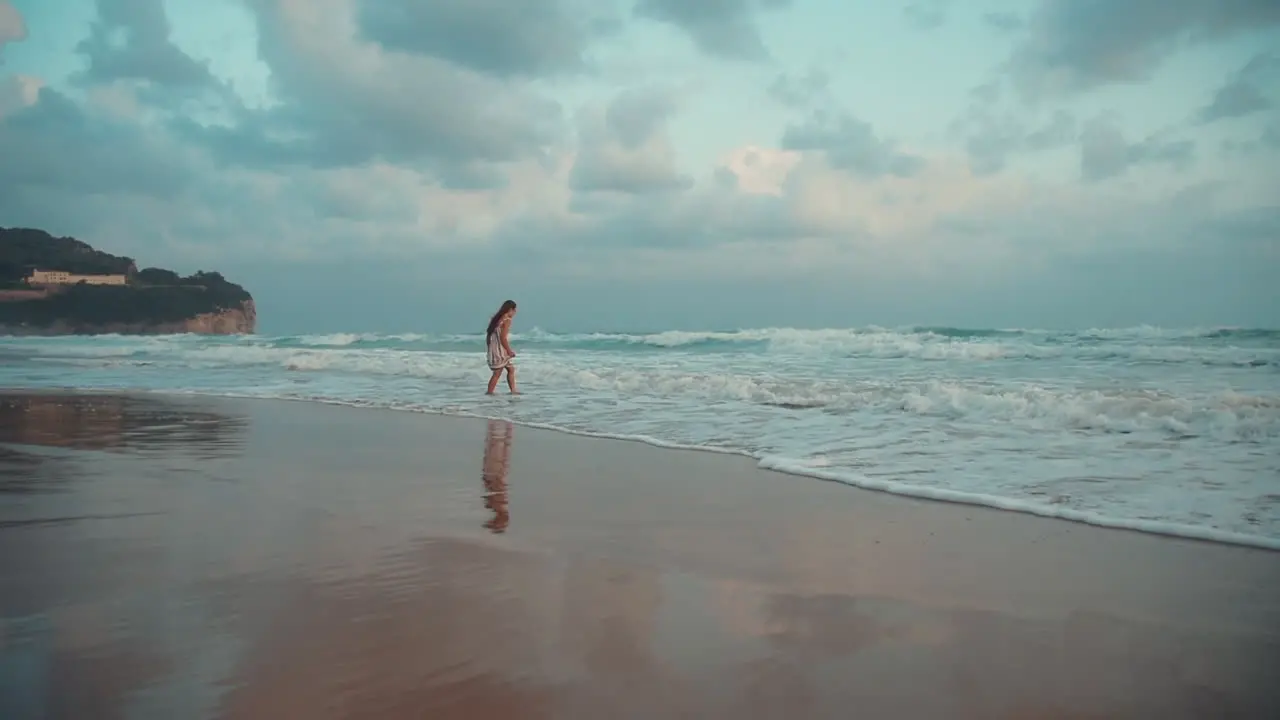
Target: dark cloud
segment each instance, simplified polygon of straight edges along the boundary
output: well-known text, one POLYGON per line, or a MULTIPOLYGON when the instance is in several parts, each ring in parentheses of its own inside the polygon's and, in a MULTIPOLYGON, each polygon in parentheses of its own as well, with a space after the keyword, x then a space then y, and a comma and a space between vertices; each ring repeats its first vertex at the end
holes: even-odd
POLYGON ((1239 82, 1232 82, 1219 89, 1210 105, 1203 108, 1199 114, 1199 118, 1202 123, 1208 123, 1224 119, 1241 117, 1269 109, 1273 103, 1255 85, 1239 82))
POLYGON ((924 160, 917 156, 899 152, 891 142, 877 137, 869 124, 848 113, 833 113, 819 110, 801 123, 790 125, 785 129, 781 142, 782 149, 798 151, 823 151, 832 167, 864 177, 872 178, 887 175, 911 178, 923 168, 924 160))
POLYGON ((1164 141, 1152 136, 1136 143, 1129 143, 1119 129, 1111 121, 1100 119, 1088 123, 1081 135, 1081 173, 1084 180, 1089 182, 1098 181, 1122 175, 1134 166, 1164 163, 1179 169, 1185 167, 1192 161, 1195 147, 1193 141, 1164 141))
POLYGON ((1265 145, 1275 149, 1280 149, 1280 122, 1273 122, 1264 131, 1260 140, 1265 145))
POLYGON ((992 81, 973 87, 969 92, 970 96, 976 101, 983 104, 990 105, 995 103, 1000 99, 1002 92, 1002 85, 997 81, 992 81))
POLYGON ((983 112, 974 113, 960 124, 969 132, 966 142, 966 149, 970 159, 970 168, 976 175, 989 175, 1005 168, 1009 156, 1021 153, 1042 151, 1068 146, 1078 138, 1077 124, 1073 114, 1060 109, 1043 124, 1030 130, 1026 124, 1007 115, 999 117, 983 112))
POLYGON ((990 175, 1005 168, 1007 157, 1021 147, 1025 137, 1025 128, 1020 124, 1008 118, 984 118, 978 130, 966 140, 966 150, 969 157, 971 171, 978 175, 990 175))
POLYGON ((983 15, 983 20, 986 25, 998 31, 1007 32, 1012 32, 1021 29, 1025 24, 1023 19, 1020 15, 1010 12, 989 12, 983 15))
POLYGON ((612 4, 579 0, 407 0, 396 2, 381 0, 359 0, 358 21, 364 37, 389 49, 440 57, 476 70, 501 76, 524 77, 576 72, 585 69, 585 53, 593 40, 616 29, 618 25, 612 4))
POLYGON ((36 103, 0 117, 0 156, 6 159, 0 165, 0 197, 12 200, 33 189, 54 189, 67 195, 136 193, 159 197, 170 197, 190 184, 189 168, 182 163, 181 155, 136 124, 87 114, 69 98, 47 87, 40 89, 36 103))
POLYGON ((924 30, 935 29, 943 25, 947 19, 950 0, 917 0, 908 4, 903 11, 908 22, 915 27, 924 30))
POLYGON ((9 75, 0 77, 0 120, 10 113, 32 104, 36 101, 41 84, 37 79, 28 76, 9 75))
POLYGON ((1246 139, 1232 138, 1221 140, 1220 148, 1224 156, 1235 159, 1245 158, 1256 159, 1261 155, 1268 154, 1274 151, 1280 150, 1280 117, 1265 124, 1257 135, 1246 139))
POLYGON ((620 95, 601 113, 585 112, 580 124, 578 152, 570 178, 570 187, 579 192, 605 191, 636 194, 662 193, 688 189, 692 184, 692 179, 677 172, 675 151, 666 133, 666 123, 676 108, 675 97, 667 91, 650 90, 626 92, 620 95))
POLYGON ((605 117, 610 134, 628 148, 637 148, 660 132, 666 122, 676 110, 676 99, 671 92, 656 90, 654 91, 632 91, 619 95, 607 110, 605 117))
POLYGON ((732 244, 783 243, 804 235, 805 229, 792 216, 783 198, 765 195, 749 195, 713 190, 667 194, 613 194, 576 196, 571 209, 579 221, 568 225, 554 222, 510 223, 498 234, 503 247, 542 261, 563 262, 571 256, 575 262, 584 260, 610 264, 618 262, 617 249, 639 250, 701 248, 732 244))
POLYGON ((270 68, 276 105, 267 109, 240 109, 229 124, 209 127, 186 121, 176 128, 188 138, 198 140, 226 162, 261 167, 292 165, 335 167, 356 165, 375 160, 404 163, 438 172, 442 177, 474 180, 474 165, 539 157, 563 130, 563 116, 559 105, 527 89, 434 57, 387 53, 379 47, 350 36, 345 22, 311 23, 311 13, 341 9, 335 2, 314 10, 308 5, 267 0, 248 0, 257 20, 259 57, 270 68))
POLYGON ((786 73, 780 74, 768 88, 767 92, 773 99, 787 107, 805 107, 813 104, 827 93, 830 83, 830 75, 826 72, 815 68, 802 75, 794 76, 786 73))
POLYGON ((207 67, 179 50, 170 40, 171 30, 162 0, 96 0, 98 18, 92 23, 89 36, 77 45, 76 50, 87 59, 88 66, 76 79, 87 84, 108 83, 121 79, 149 81, 161 86, 194 88, 214 86, 215 82, 207 67))
POLYGON ((1251 208, 1213 217, 1201 223, 1205 231, 1203 237, 1223 238, 1236 248, 1269 250, 1273 254, 1280 250, 1280 203, 1269 206, 1251 208))
POLYGON ((4 48, 6 44, 13 42, 19 42, 27 38, 27 31, 24 20, 9 0, 0 0, 0 66, 4 65, 4 48))
POLYGON ((1112 83, 1138 83, 1147 81, 1156 69, 1173 51, 1191 44, 1224 39, 1234 35, 1280 24, 1280 2, 1271 0, 1045 0, 1030 20, 1028 33, 1007 64, 1016 86, 1026 99, 1077 93, 1112 83))
POLYGON ((499 167, 492 163, 476 162, 465 162, 445 165, 437 170, 436 178, 444 188, 458 190, 470 190, 474 191, 502 189, 508 185, 508 178, 499 167))
POLYGON ((1220 120, 1241 117, 1270 109, 1275 105, 1270 93, 1280 84, 1280 56, 1273 53, 1259 53, 1252 58, 1239 70, 1216 92, 1213 100, 1198 113, 1198 118, 1203 124, 1220 120))
POLYGON ((1029 133, 1025 140, 1026 147, 1031 150, 1041 150, 1064 146, 1078 139, 1074 115, 1066 111, 1058 110, 1046 125, 1029 133))
POLYGON ((755 16, 760 10, 787 8, 793 0, 704 0, 698 3, 691 0, 638 0, 634 10, 636 16, 670 24, 686 32, 698 47, 706 54, 734 60, 764 60, 770 56, 760 35, 755 16))
POLYGON ((0 216, 14 223, 81 237, 116 252, 154 261, 170 242, 193 242, 190 234, 172 232, 177 225, 210 228, 204 241, 226 253, 243 238, 258 238, 256 252, 268 251, 259 241, 278 220, 262 207, 247 204, 245 193, 226 200, 216 187, 222 180, 209 174, 207 166, 199 163, 199 156, 155 129, 136 123, 134 119, 98 113, 49 88, 40 89, 36 102, 0 118, 0 205, 0 216), (263 230, 248 227, 257 223, 263 230))

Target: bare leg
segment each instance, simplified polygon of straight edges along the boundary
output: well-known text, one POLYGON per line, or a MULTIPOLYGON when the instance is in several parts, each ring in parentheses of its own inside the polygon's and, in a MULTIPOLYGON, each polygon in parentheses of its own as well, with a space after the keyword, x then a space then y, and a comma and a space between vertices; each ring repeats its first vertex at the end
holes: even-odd
POLYGON ((487 390, 486 394, 493 394, 499 379, 504 369, 500 368, 496 370, 493 370, 490 380, 488 382, 487 390))
POLYGON ((516 381, 515 377, 516 369, 513 365, 506 368, 507 376, 507 383, 512 394, 520 394, 516 388, 516 381))

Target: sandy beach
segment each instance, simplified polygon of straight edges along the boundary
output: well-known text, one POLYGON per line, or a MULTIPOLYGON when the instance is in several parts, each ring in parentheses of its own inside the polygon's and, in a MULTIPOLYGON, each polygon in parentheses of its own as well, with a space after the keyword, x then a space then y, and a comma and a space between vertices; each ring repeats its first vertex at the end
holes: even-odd
POLYGON ((761 470, 750 459, 574 436, 495 421, 278 401, 11 392, 0 398, 0 718, 854 718, 1264 718, 1280 716, 1274 669, 1280 656, 1280 552, 1095 527, 974 507, 916 500, 761 470))

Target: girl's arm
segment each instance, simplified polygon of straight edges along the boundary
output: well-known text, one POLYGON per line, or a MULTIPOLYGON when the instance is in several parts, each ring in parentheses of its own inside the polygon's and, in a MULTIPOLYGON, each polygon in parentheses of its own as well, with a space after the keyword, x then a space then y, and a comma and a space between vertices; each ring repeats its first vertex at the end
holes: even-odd
POLYGON ((501 341, 502 345, 508 354, 513 356, 516 354, 509 345, 510 319, 503 322, 501 332, 501 341))

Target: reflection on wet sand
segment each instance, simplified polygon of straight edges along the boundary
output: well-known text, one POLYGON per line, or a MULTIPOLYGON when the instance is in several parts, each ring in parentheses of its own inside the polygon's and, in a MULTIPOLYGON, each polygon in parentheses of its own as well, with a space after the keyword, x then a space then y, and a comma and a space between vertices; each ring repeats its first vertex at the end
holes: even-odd
POLYGON ((7 495, 23 495, 32 493, 54 491, 62 486, 77 474, 75 466, 65 458, 44 456, 17 449, 0 446, 0 497, 7 495))
MULTIPOLYGON (((737 718, 914 718, 1249 717, 1250 706, 1240 699, 1266 684, 1265 671, 1242 660, 1260 661, 1280 648, 1274 640, 1232 638, 1249 650, 1245 657, 1224 652, 1228 644, 1175 628, 1098 615, 1036 620, 985 612, 930 607, 896 599, 834 594, 813 597, 747 584, 735 587, 740 599, 753 607, 748 628, 721 621, 713 582, 597 558, 554 559, 461 541, 440 539, 404 554, 382 558, 380 573, 333 584, 297 578, 277 610, 241 606, 264 632, 254 635, 220 708, 222 718, 308 717, 552 718, 732 717, 737 718)), ((221 592, 234 595, 248 589, 231 587, 221 592)))
POLYGON ((57 718, 100 718, 104 720, 132 718, 130 696, 142 689, 161 681, 176 668, 148 639, 130 635, 101 639, 100 644, 84 645, 71 618, 72 612, 51 616, 40 615, 6 620, 0 627, 0 717, 10 720, 57 718))
MULTIPOLYGON (((684 525, 654 528, 652 518, 676 515, 668 488, 644 486, 650 508, 622 507, 606 521, 580 497, 587 482, 545 499, 568 481, 561 449, 587 454, 590 467, 614 467, 592 441, 523 433, 520 456, 521 523, 507 526, 506 495, 513 425, 267 403, 227 404, 252 418, 253 439, 239 457, 213 463, 161 442, 162 453, 114 453, 111 463, 82 463, 94 481, 70 485, 64 513, 98 514, 153 509, 166 515, 75 525, 0 526, 0 719, 122 717, 338 720, 348 718, 534 718, 1162 718, 1280 716, 1280 692, 1268 673, 1280 651, 1276 632, 1148 619, 1142 613, 969 606, 953 598, 896 593, 866 568, 872 555, 837 524, 814 531, 812 507, 778 502, 751 520, 769 546, 810 540, 839 553, 765 552, 717 543, 726 522, 742 525, 741 508, 726 512, 741 475, 701 478, 716 491, 683 496, 695 511, 684 525), (474 443, 484 427, 483 484, 492 535, 475 528, 474 443), (539 525, 593 530, 557 545, 535 539, 539 525), (232 483, 180 482, 184 472, 212 464, 232 483), (701 551, 696 571, 680 562, 701 551)), ((923 553, 895 555, 892 572, 947 572, 951 566, 923 553)), ((1243 606, 1222 584, 1227 610, 1243 606)))
MULTIPOLYGON (((68 482, 94 472, 90 458, 65 451, 87 450, 113 453, 170 454, 199 459, 225 458, 236 454, 246 438, 247 418, 214 411, 197 402, 140 396, 110 395, 80 395, 52 393, 0 393, 0 496, 62 491, 68 482)), ((0 518, 5 508, 0 502, 0 518)))
POLYGON ((511 448, 514 435, 514 424, 507 421, 492 419, 487 423, 482 475, 484 490, 484 506, 493 512, 492 518, 485 522, 484 527, 495 533, 504 533, 509 523, 507 488, 507 477, 509 470, 511 448))
POLYGON ((24 393, 0 395, 0 443, 7 443, 88 450, 147 452, 156 450, 189 452, 200 457, 218 457, 235 453, 244 439, 246 419, 202 409, 193 403, 143 396, 47 394, 24 393))

